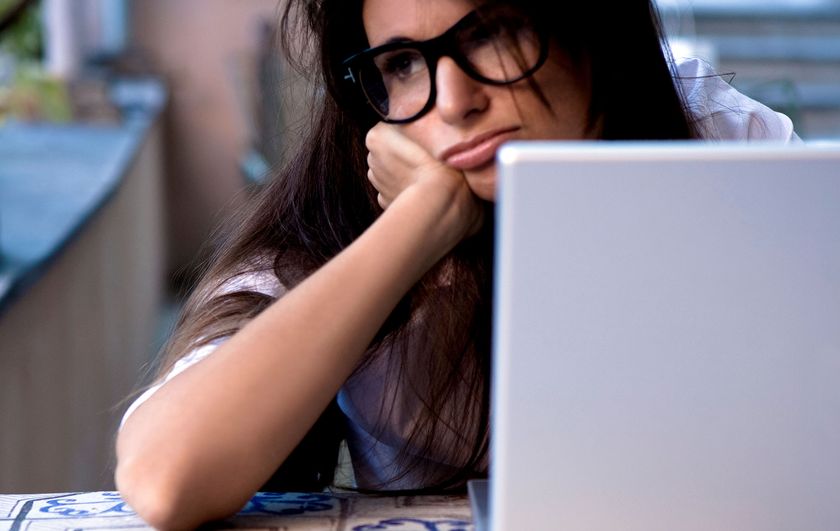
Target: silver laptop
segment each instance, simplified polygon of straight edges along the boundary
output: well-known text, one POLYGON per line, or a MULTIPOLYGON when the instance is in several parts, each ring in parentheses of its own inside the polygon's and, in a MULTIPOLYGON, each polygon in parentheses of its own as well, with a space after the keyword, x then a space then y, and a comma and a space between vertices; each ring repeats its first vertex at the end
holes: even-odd
POLYGON ((772 530, 823 531, 840 529, 840 146, 673 143, 531 143, 507 145, 499 154, 491 474, 488 523, 477 513, 475 521, 494 530, 636 531, 715 530, 772 530))

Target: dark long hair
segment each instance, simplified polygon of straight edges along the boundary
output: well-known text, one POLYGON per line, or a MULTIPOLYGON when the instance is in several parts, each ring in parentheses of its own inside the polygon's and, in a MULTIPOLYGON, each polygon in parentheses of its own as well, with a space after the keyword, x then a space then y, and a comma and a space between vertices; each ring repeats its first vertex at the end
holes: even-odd
MULTIPOLYGON (((362 0, 288 0, 280 29, 288 55, 314 82, 313 125, 293 160, 275 176, 222 240, 201 281, 187 303, 173 337, 167 345, 159 371, 164 375, 178 358, 200 345, 231 334, 273 302, 272 296, 256 291, 219 291, 231 278, 249 271, 272 271, 284 288, 291 289, 356 239, 381 214, 375 191, 366 178, 364 136, 377 120, 361 99, 343 85, 342 60, 367 46, 362 20, 362 0)), ((492 208, 487 205, 488 221, 479 234, 460 244, 407 293, 376 336, 359 371, 379 356, 386 356, 389 375, 412 401, 423 406, 395 463, 398 472, 384 483, 366 486, 386 490, 411 476, 417 489, 438 489, 462 486, 466 479, 487 473, 493 236, 492 208), (422 466, 424 454, 447 451, 449 466, 436 470, 422 466), (457 433, 455 444, 444 434, 457 433)), ((658 19, 649 0, 620 0, 596 2, 519 0, 510 2, 547 22, 555 41, 589 69, 592 92, 589 121, 597 123, 603 139, 684 139, 697 137, 674 82, 667 53, 663 51, 658 19)), ((383 397, 377 429, 384 431, 402 396, 383 397)), ((335 464, 335 449, 330 443, 319 468, 321 481, 332 479, 329 467, 335 464)), ((340 424, 331 414, 326 437, 330 441, 338 441, 340 424)), ((305 459, 320 460, 304 452, 305 459)))

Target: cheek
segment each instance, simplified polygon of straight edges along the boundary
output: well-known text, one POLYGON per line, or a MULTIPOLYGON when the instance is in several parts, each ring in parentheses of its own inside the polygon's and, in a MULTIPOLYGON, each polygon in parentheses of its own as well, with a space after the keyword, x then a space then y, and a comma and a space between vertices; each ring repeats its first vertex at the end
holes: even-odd
POLYGON ((549 105, 548 109, 536 94, 531 93, 533 103, 527 107, 532 114, 535 136, 546 139, 582 139, 590 137, 589 108, 591 99, 588 75, 585 70, 572 65, 568 59, 548 62, 535 78, 549 105))
POLYGON ((587 103, 578 103, 564 97, 549 97, 550 109, 546 109, 542 102, 533 122, 534 126, 533 133, 536 139, 555 140, 580 140, 588 137, 587 103))
POLYGON ((400 126, 400 130, 404 136, 418 145, 430 153, 434 153, 435 144, 434 143, 434 132, 438 126, 433 123, 434 113, 432 112, 427 114, 418 120, 400 126))

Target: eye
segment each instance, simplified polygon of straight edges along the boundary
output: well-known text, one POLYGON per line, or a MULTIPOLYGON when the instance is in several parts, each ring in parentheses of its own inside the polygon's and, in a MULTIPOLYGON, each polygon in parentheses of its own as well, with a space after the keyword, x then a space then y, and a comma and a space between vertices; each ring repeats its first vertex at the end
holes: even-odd
POLYGON ((477 11, 473 20, 459 31, 457 38, 463 48, 467 50, 481 47, 491 43, 495 45, 505 45, 514 40, 514 36, 523 31, 529 31, 532 23, 517 9, 495 7, 491 9, 477 11))
POLYGON ((491 24, 483 23, 468 28, 459 36, 462 42, 475 46, 486 44, 488 42, 495 40, 502 31, 502 28, 497 24, 491 24))
POLYGON ((390 52, 383 54, 375 59, 378 68, 384 77, 388 77, 402 79, 407 78, 426 69, 425 60, 421 53, 415 50, 397 50, 399 51, 390 52))

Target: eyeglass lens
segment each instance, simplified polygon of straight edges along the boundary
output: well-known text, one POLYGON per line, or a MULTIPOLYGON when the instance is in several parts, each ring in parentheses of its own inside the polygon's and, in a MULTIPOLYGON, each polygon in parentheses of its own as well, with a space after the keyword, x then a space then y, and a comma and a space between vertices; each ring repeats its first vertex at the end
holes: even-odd
POLYGON ((433 94, 432 86, 436 64, 430 65, 429 60, 437 61, 437 56, 444 55, 452 57, 468 75, 485 83, 498 84, 512 83, 528 75, 540 60, 541 42, 537 33, 523 16, 511 18, 510 10, 503 13, 494 13, 487 16, 477 17, 474 23, 458 29, 449 41, 449 47, 435 54, 424 54, 419 47, 408 42, 404 48, 391 48, 373 56, 369 62, 358 71, 359 81, 368 100, 382 117, 390 121, 401 121, 410 120, 424 110, 433 94))

